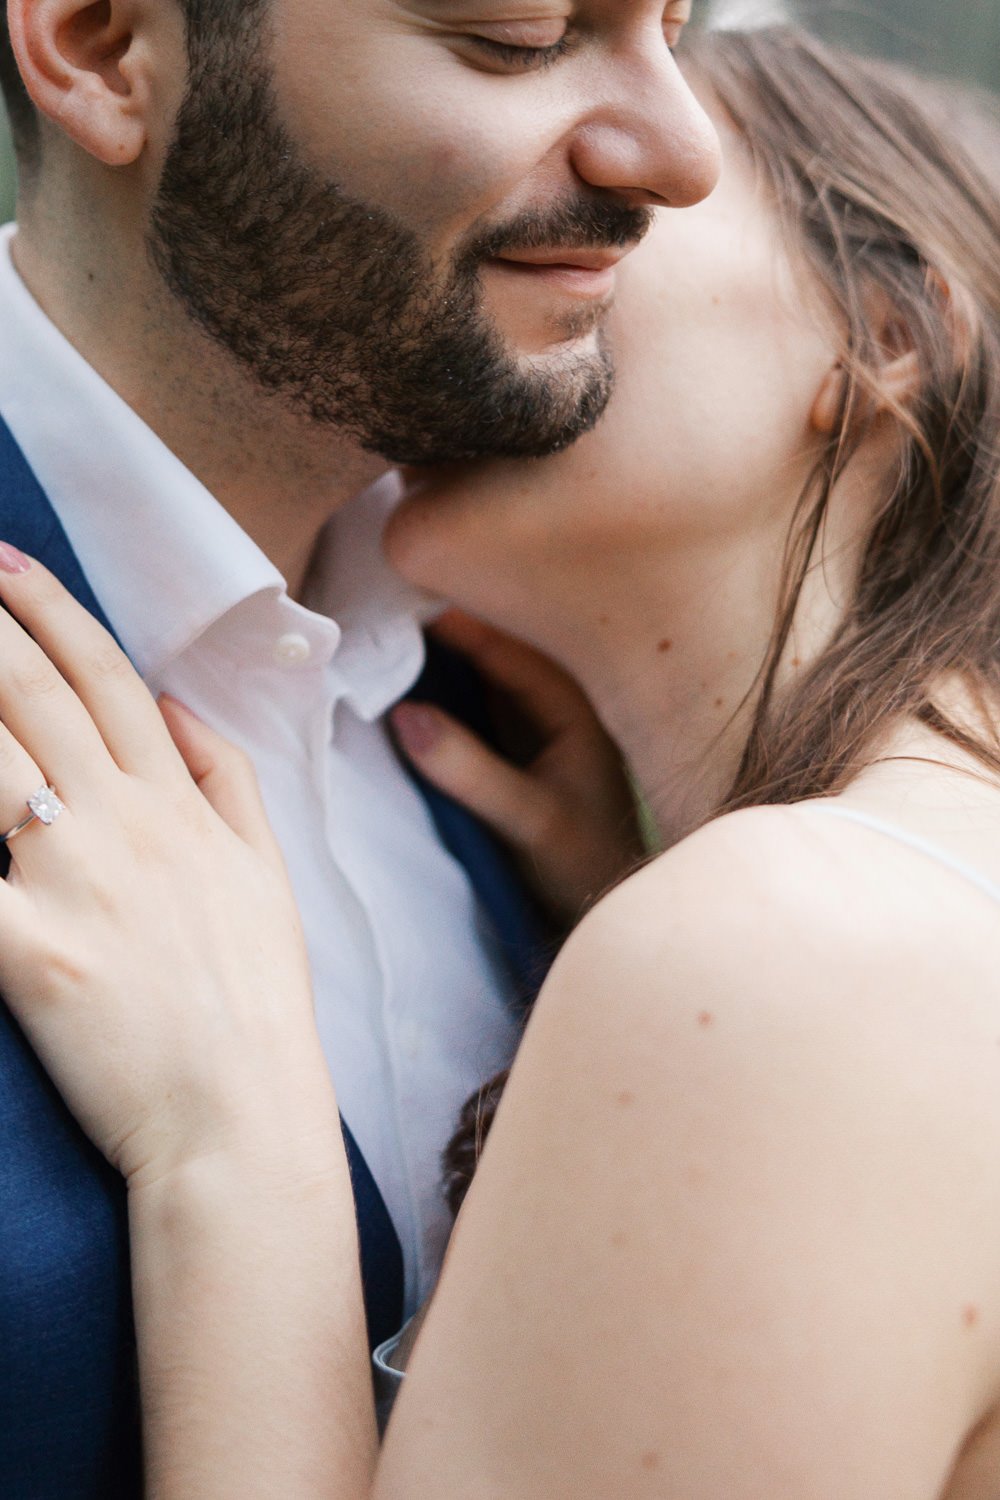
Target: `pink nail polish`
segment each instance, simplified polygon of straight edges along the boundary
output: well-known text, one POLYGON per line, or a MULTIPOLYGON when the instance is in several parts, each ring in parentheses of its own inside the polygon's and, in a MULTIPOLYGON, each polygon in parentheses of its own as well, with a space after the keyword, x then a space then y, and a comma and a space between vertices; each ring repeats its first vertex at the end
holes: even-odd
POLYGON ((23 574, 31 568, 31 561, 19 550, 8 543, 0 542, 0 570, 9 574, 23 574))
POLYGON ((416 757, 433 749, 440 738, 441 729, 440 722, 434 710, 419 704, 405 703, 398 706, 392 713, 392 723, 403 749, 409 754, 416 757))

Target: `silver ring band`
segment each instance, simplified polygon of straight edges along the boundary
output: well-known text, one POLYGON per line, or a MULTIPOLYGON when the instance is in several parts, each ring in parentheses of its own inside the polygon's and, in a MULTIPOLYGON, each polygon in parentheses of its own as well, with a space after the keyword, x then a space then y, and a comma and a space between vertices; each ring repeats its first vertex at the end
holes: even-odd
POLYGON ((45 785, 27 799, 28 814, 8 831, 0 836, 0 844, 6 844, 18 834, 37 821, 44 826, 50 826, 65 808, 52 786, 45 785))

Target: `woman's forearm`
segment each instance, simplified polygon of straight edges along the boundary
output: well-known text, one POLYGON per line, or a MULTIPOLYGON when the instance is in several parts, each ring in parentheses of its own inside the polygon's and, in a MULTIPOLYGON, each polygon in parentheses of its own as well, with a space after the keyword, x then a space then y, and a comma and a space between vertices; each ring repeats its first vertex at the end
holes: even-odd
POLYGON ((361 1500, 370 1493, 376 1446, 354 1208, 348 1169, 339 1141, 315 1155, 252 1138, 157 1180, 129 1188, 148 1500, 361 1500))

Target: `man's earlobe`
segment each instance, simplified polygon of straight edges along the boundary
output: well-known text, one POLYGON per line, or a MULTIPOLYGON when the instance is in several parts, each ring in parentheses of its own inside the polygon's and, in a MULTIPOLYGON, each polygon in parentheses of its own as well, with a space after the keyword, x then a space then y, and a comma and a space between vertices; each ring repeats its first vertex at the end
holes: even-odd
POLYGON ((145 59, 136 53, 136 0, 9 0, 9 22, 11 41, 27 91, 38 110, 90 155, 109 166, 127 166, 137 160, 146 145, 150 91, 145 59))

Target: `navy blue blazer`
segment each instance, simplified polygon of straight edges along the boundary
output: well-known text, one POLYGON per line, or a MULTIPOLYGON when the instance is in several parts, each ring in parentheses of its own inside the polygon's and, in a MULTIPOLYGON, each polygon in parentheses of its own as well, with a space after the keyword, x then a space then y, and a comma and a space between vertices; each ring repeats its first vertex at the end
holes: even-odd
MULTIPOLYGON (((129 1276, 126 1205, 123 1182, 85 1138, 39 1064, 7 1008, 0 1003, 0 1495, 5 1500, 140 1500, 142 1489, 138 1396, 129 1276)), ((546 933, 505 857, 486 831, 454 804, 425 785, 421 787, 443 843, 466 868, 476 892, 492 919, 521 996, 529 1000, 541 976, 546 933)), ((7 427, 0 420, 0 537, 43 561, 96 617, 108 625, 53 510, 7 427)), ((356 1197, 369 1332, 373 1347, 397 1330, 403 1314, 402 1249, 378 1188, 346 1124, 344 1132, 356 1197)), ((476 686, 463 664, 442 654, 432 658, 415 694, 477 717, 476 686)))

